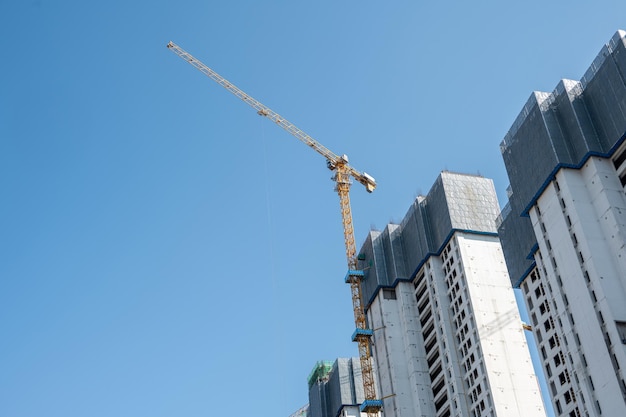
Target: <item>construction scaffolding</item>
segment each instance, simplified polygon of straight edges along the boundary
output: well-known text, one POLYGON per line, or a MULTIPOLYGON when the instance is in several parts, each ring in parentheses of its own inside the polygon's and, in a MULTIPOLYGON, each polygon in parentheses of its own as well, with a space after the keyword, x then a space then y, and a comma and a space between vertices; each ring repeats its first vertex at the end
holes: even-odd
POLYGON ((309 375, 307 379, 309 389, 311 389, 313 385, 317 382, 319 382, 327 380, 328 376, 332 369, 335 361, 318 361, 309 375))

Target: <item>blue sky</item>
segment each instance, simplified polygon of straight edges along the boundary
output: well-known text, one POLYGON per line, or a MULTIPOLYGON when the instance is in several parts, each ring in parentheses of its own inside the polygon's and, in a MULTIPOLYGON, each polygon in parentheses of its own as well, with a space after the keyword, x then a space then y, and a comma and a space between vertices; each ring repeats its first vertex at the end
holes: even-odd
POLYGON ((416 195, 426 193, 442 169, 479 174, 493 178, 503 205, 508 184, 498 145, 533 90, 551 91, 561 78, 579 79, 614 31, 626 28, 625 1, 482 2, 376 2, 228 1, 138 1, 0 0, 0 31, 3 47, 0 74, 0 417, 144 416, 148 417, 226 415, 286 416, 307 402, 306 377, 317 360, 356 355, 349 287, 342 282, 346 268, 338 200, 323 159, 167 50, 170 39, 334 151, 348 154, 353 166, 376 177, 380 188, 368 195, 358 183, 352 189, 352 203, 357 240, 361 243, 369 230, 400 220, 416 195))

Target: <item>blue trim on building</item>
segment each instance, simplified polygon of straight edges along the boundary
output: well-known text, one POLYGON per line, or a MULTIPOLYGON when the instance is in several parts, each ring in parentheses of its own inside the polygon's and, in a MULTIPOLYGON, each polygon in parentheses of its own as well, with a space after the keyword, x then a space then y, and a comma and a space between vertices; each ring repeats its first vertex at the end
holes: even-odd
POLYGON ((548 186, 555 178, 558 171, 562 169, 580 169, 588 160, 590 158, 594 156, 605 158, 610 158, 617 149, 626 139, 626 132, 622 136, 613 146, 608 152, 604 153, 596 151, 591 151, 584 155, 580 162, 577 164, 572 164, 558 163, 548 176, 531 199, 527 206, 523 209, 520 216, 525 217, 529 217, 529 211, 535 204, 538 199, 548 186))
POLYGON ((417 275, 417 274, 427 260, 432 256, 439 256, 447 245, 455 233, 459 232, 464 233, 475 234, 479 235, 488 236, 498 237, 498 234, 495 232, 490 232, 476 231, 464 229, 452 229, 442 244, 436 252, 429 252, 424 258, 418 265, 412 274, 409 280, 412 281, 417 275))
POLYGON ((538 243, 535 243, 532 247, 529 253, 526 258, 526 259, 530 260, 534 260, 534 255, 539 249, 538 243))
POLYGON ((526 258, 527 259, 532 261, 531 265, 527 268, 518 280, 513 284, 513 288, 520 288, 521 283, 530 273, 536 266, 536 262, 534 260, 534 255, 539 249, 538 243, 535 243, 531 249, 529 253, 526 258))
POLYGON ((342 415, 343 408, 351 406, 357 407, 361 407, 360 406, 359 404, 342 404, 337 411, 335 415, 335 417, 341 417, 342 415))
POLYGON ((398 278, 390 285, 378 285, 370 298, 365 305, 364 310, 366 312, 368 311, 370 306, 379 293, 381 289, 395 289, 400 282, 412 282, 415 278, 420 270, 428 259, 432 256, 439 256, 454 234, 458 232, 486 236, 498 237, 498 234, 494 232, 477 231, 465 229, 452 229, 437 252, 429 252, 419 264, 409 278, 398 278))
POLYGON ((522 275, 515 283, 513 286, 513 288, 520 288, 521 283, 522 283, 534 268, 535 268, 536 264, 534 261, 531 265, 522 275))

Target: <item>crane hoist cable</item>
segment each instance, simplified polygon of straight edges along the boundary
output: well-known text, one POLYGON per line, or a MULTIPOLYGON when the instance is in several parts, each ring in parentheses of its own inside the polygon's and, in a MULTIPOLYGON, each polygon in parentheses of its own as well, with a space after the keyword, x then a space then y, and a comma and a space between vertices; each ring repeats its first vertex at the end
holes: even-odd
POLYGON ((358 344, 364 390, 364 401, 361 405, 361 411, 367 413, 369 417, 375 417, 382 407, 382 401, 376 398, 375 386, 371 356, 371 338, 374 332, 368 328, 364 308, 361 283, 365 273, 357 267, 356 247, 349 194, 351 183, 351 177, 365 186, 366 190, 371 193, 376 187, 376 183, 373 177, 350 166, 346 155, 337 155, 283 117, 278 114, 240 89, 172 42, 169 42, 166 47, 220 85, 255 109, 259 115, 266 117, 326 158, 328 168, 334 172, 335 190, 339 196, 348 268, 345 281, 350 284, 356 329, 353 335, 353 340, 358 344))

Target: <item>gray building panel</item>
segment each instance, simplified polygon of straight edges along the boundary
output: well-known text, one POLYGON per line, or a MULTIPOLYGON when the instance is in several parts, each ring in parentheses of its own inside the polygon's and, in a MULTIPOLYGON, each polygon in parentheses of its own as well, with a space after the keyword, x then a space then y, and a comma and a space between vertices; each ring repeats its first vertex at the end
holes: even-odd
POLYGON ((533 93, 534 105, 529 110, 528 114, 515 133, 506 137, 501 147, 503 150, 502 154, 509 179, 511 187, 514 191, 516 197, 528 202, 533 198, 537 190, 550 174, 558 163, 558 159, 548 127, 545 121, 543 107, 549 107, 547 94, 533 93))
POLYGON ((433 250, 433 245, 430 243, 431 239, 431 235, 426 227, 427 219, 423 205, 421 203, 425 197, 418 197, 411 206, 400 226, 401 234, 401 239, 404 248, 411 248, 404 251, 405 270, 408 276, 413 273, 414 268, 433 250))
POLYGON ((366 303, 376 292, 380 285, 387 285, 386 270, 379 266, 384 265, 384 256, 381 243, 378 238, 382 233, 378 231, 371 231, 358 254, 365 259, 359 262, 359 268, 364 270, 364 277, 361 284, 361 289, 363 298, 366 303))
POLYGON ((380 246, 381 253, 384 258, 384 262, 383 267, 385 268, 384 273, 385 278, 384 283, 387 284, 391 284, 395 279, 396 275, 393 246, 392 244, 390 231, 388 225, 382 232, 379 238, 380 243, 381 247, 380 246))
MULTIPOLYGON (((626 129, 626 85, 623 75, 626 71, 626 63, 623 58, 617 59, 612 55, 607 57, 596 71, 595 75, 586 85, 583 94, 584 100, 600 140, 599 152, 607 152, 624 133, 626 129)), ((613 53, 624 56, 624 44, 621 43, 619 49, 613 53)))
POLYGON ((362 370, 360 360, 359 358, 351 358, 352 369, 354 392, 355 404, 362 404, 365 400, 364 387, 362 381, 362 370))
POLYGON ((362 284, 362 294, 366 305, 376 296, 379 288, 393 285, 400 279, 411 279, 417 268, 429 255, 438 253, 449 238, 454 230, 468 230, 483 233, 497 233, 495 221, 500 211, 492 181, 479 176, 442 172, 426 197, 419 197, 410 208, 400 225, 390 225, 382 232, 371 232, 362 247, 360 253, 365 259, 361 261, 359 267, 366 272, 362 284))
POLYGON ((626 71, 623 69, 626 69, 626 38, 621 35, 620 32, 617 32, 609 43, 609 47, 612 51, 612 56, 615 61, 616 66, 620 74, 622 79, 626 79, 626 71))
POLYGON ((407 274, 405 270, 405 266, 403 252, 403 247, 399 225, 389 224, 383 232, 383 250, 386 255, 387 279, 390 284, 399 278, 407 278, 407 274))
MULTIPOLYGON (((517 286, 519 281, 525 276, 534 264, 534 260, 527 258, 536 244, 536 241, 530 218, 517 215, 506 215, 498 229, 498 234, 502 245, 503 253, 507 266, 512 285, 517 286)), ((522 207, 512 207, 511 212, 521 213, 522 207)), ((513 199, 510 203, 514 203, 513 199)))
POLYGON ((327 402, 326 385, 325 383, 320 381, 313 384, 309 390, 309 411, 311 417, 328 417, 329 414, 327 402))
MULTIPOLYGON (((437 179, 422 203, 425 215, 425 228, 424 232, 430 237, 429 241, 434 245, 429 248, 429 252, 439 246, 438 243, 445 239, 452 228, 451 220, 449 215, 448 204, 444 188, 442 177, 444 173, 442 173, 437 179)), ((415 264, 413 268, 418 267, 415 264)))
POLYGON ((364 400, 362 386, 362 381, 359 358, 338 358, 334 365, 327 386, 328 390, 330 417, 336 417, 342 408, 347 405, 355 405, 360 404, 364 400), (357 392, 357 386, 362 388, 357 392))
POLYGON ((464 176, 463 181, 459 181, 457 177, 444 172, 441 177, 443 181, 450 218, 451 229, 441 230, 445 235, 444 239, 438 240, 435 244, 437 248, 441 247, 452 229, 459 230, 471 230, 480 232, 497 233, 496 219, 500 212, 493 182, 478 176, 464 176))
POLYGON ((327 384, 327 390, 329 406, 329 417, 334 417, 335 412, 340 409, 345 399, 349 398, 351 393, 350 386, 350 382, 342 383, 344 378, 342 377, 346 376, 346 365, 343 358, 339 358, 335 363, 327 384))
POLYGON ((512 191, 509 203, 512 209, 506 216, 499 227, 500 238, 512 281, 516 283, 533 262, 525 258, 536 243, 530 221, 517 218, 527 215, 530 208, 557 171, 563 167, 575 168, 582 165, 591 154, 608 155, 621 143, 626 133, 626 32, 618 31, 611 40, 600 52, 580 82, 563 79, 552 93, 535 92, 531 96, 502 142, 501 149, 512 191))
POLYGON ((580 160, 593 149, 597 149, 601 146, 597 135, 583 99, 581 95, 582 91, 582 86, 580 82, 569 80, 562 80, 558 85, 556 90, 557 94, 555 100, 556 116, 563 131, 563 136, 570 139, 563 142, 570 156, 571 163, 575 163, 580 160))
POLYGON ((551 131, 559 130, 560 136, 559 140, 554 140, 556 146, 561 147, 561 151, 556 153, 561 159, 566 160, 570 163, 574 163, 579 160, 584 155, 588 153, 590 149, 588 141, 585 136, 585 132, 573 104, 576 99, 575 90, 581 90, 578 83, 568 80, 562 80, 558 85, 555 91, 555 97, 553 105, 554 111, 555 126, 551 131))

